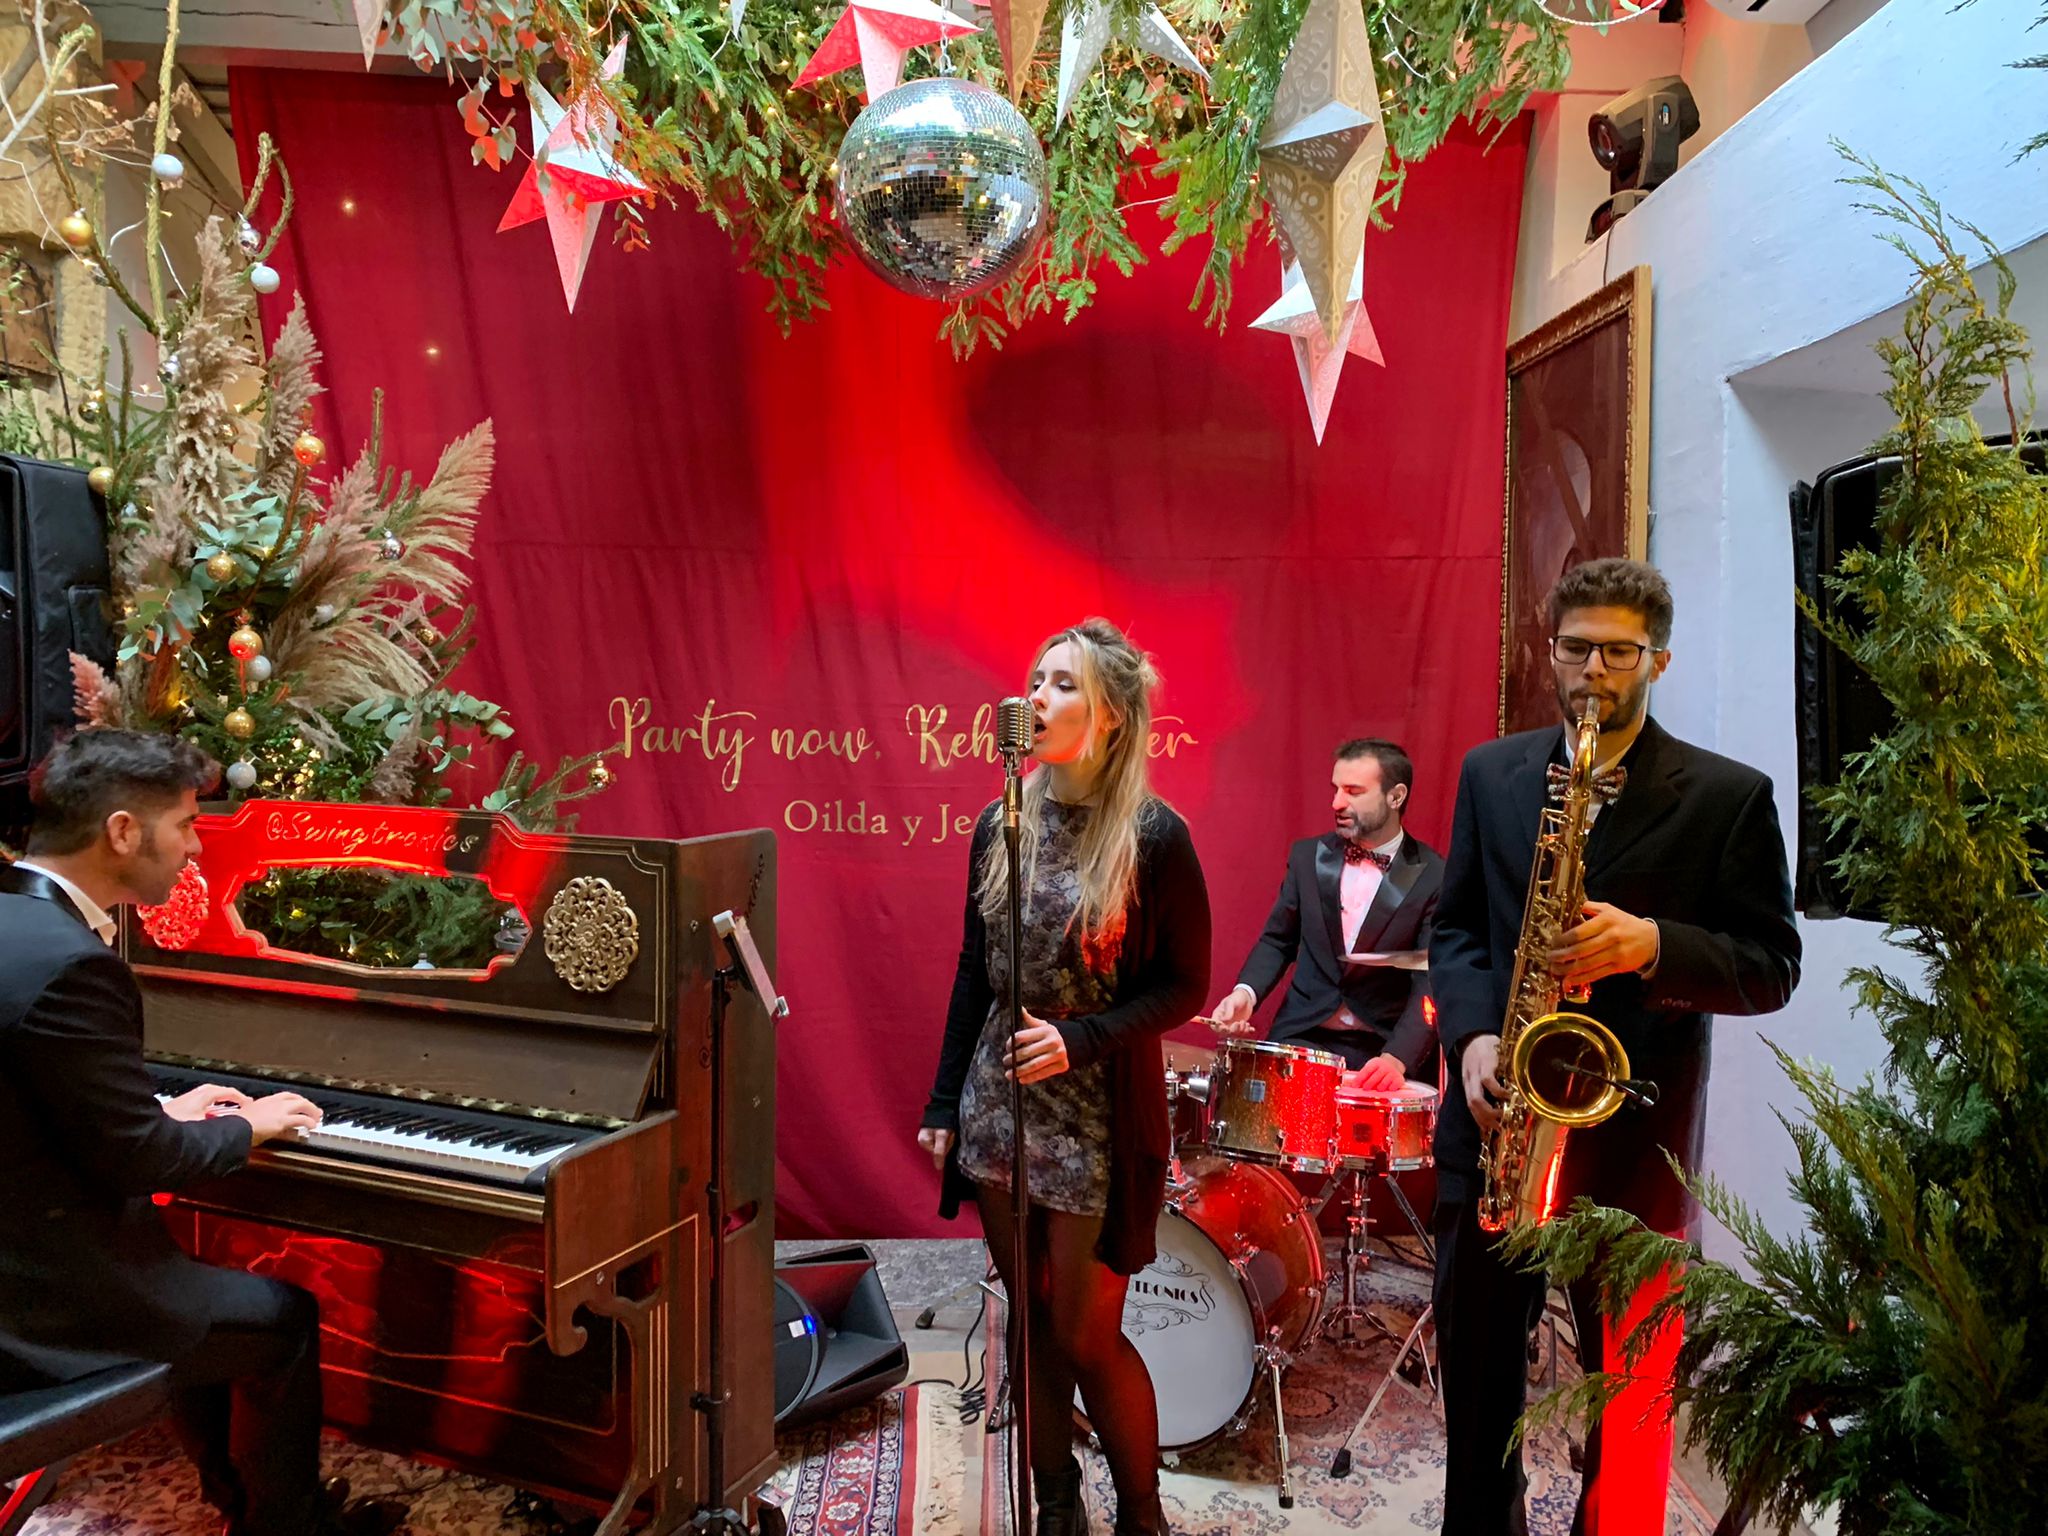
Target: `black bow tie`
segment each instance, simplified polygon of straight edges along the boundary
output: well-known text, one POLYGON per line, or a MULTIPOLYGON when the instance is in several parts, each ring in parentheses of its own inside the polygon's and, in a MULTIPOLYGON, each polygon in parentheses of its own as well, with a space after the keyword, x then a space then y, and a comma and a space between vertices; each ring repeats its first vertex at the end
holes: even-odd
MULTIPOLYGON (((1594 772, 1591 793, 1604 804, 1610 804, 1619 798, 1625 787, 1628 772, 1625 767, 1617 765, 1594 772)), ((1565 764, 1553 762, 1548 765, 1547 779, 1549 799, 1554 802, 1562 802, 1569 784, 1570 770, 1565 764)))
POLYGON ((1373 848, 1354 842, 1347 841, 1343 848, 1344 862, 1351 865, 1371 863, 1384 872, 1391 866, 1392 853, 1373 848))

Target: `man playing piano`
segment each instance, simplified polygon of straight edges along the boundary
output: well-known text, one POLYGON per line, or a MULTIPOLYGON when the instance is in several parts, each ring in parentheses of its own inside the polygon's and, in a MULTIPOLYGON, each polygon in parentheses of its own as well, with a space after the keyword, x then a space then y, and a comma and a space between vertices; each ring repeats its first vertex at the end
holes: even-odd
POLYGON ((197 794, 215 785, 219 766, 191 744, 166 736, 96 729, 59 744, 37 771, 27 858, 0 868, 0 1212, 0 1393, 70 1380, 131 1359, 172 1363, 178 1429, 231 1536, 298 1536, 389 1531, 402 1511, 366 1500, 343 1515, 317 1475, 321 1414, 316 1303, 304 1290, 270 1278, 198 1264, 174 1246, 149 1196, 240 1169, 253 1146, 318 1124, 321 1111, 293 1092, 257 1098, 208 1084, 159 1104, 143 1059, 141 993, 114 948, 118 905, 162 903, 197 849, 197 794))

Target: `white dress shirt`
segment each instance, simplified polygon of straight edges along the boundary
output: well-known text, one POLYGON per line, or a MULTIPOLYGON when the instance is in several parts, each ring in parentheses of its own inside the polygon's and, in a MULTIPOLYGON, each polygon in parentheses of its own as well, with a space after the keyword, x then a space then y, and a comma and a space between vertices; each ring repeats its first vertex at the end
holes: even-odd
POLYGON ((13 867, 38 873, 58 885, 103 942, 111 947, 116 943, 116 924, 114 918, 74 882, 55 870, 29 859, 24 858, 16 861, 13 867))

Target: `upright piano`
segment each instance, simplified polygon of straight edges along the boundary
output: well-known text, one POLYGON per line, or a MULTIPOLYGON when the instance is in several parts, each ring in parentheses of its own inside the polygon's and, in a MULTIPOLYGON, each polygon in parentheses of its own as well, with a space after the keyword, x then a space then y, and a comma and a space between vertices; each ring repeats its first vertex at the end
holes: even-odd
POLYGON ((167 904, 130 918, 122 942, 145 992, 145 1049, 165 1096, 202 1082, 305 1093, 326 1111, 317 1131, 258 1149, 242 1173, 176 1195, 165 1215, 193 1253, 300 1282, 320 1298, 327 1419, 353 1438, 605 1510, 604 1536, 641 1521, 655 1534, 682 1528, 701 1505, 741 1509, 774 1465, 772 1416, 774 1039, 766 1009, 733 975, 714 917, 740 916, 773 971, 776 849, 766 830, 676 841, 531 834, 488 812, 254 800, 201 818, 202 857, 167 904), (367 964, 335 946, 346 925, 316 935, 288 895, 313 878, 444 894, 465 879, 487 888, 488 954, 464 964, 367 964), (724 1487, 709 1488, 711 1244, 723 1244, 724 1487), (714 997, 725 1006, 723 1027, 724 1231, 714 1231, 711 1174, 714 997))

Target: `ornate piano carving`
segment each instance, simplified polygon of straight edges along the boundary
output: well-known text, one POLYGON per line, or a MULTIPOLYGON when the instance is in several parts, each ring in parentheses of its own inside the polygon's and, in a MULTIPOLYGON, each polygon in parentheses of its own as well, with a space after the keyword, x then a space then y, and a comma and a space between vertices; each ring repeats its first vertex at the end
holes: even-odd
POLYGON ((182 1240, 209 1260, 243 1263, 309 1285, 323 1301, 323 1372, 330 1420, 356 1438, 606 1509, 604 1536, 623 1530, 636 1505, 655 1533, 681 1528, 701 1503, 740 1508, 774 1465, 772 1377, 774 1038, 753 994, 735 987, 724 1033, 725 1234, 713 1233, 709 1202, 712 986, 726 955, 711 919, 727 909, 743 916, 773 966, 776 850, 765 830, 679 841, 529 834, 491 813, 258 801, 202 818, 199 872, 169 904, 125 925, 122 942, 146 994, 145 1048, 166 1093, 203 1080, 307 1092, 328 1111, 324 1126, 297 1145, 259 1148, 243 1173, 181 1194, 166 1213, 182 1240), (463 967, 389 969, 311 953, 244 917, 257 895, 309 867, 481 880, 523 947, 463 967), (706 1488, 710 1242, 723 1241, 726 1488, 706 1488))

